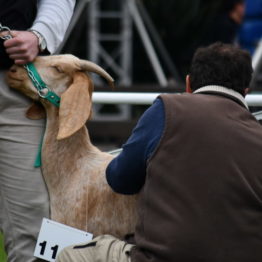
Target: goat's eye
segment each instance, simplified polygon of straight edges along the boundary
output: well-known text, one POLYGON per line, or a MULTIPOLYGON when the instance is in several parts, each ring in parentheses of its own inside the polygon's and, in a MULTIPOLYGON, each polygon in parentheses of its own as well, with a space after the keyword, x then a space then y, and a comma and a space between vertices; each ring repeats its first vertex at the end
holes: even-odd
POLYGON ((56 71, 56 72, 60 73, 64 73, 64 72, 61 67, 57 66, 52 66, 52 69, 53 67, 56 71))

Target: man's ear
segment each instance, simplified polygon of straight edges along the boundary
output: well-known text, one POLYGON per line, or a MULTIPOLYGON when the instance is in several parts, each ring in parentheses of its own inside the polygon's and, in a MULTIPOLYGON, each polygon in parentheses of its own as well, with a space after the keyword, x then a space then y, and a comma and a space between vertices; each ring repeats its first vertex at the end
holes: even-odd
POLYGON ((187 75, 186 78, 186 92, 189 93, 193 93, 193 92, 191 88, 190 75, 187 75))
POLYGON ((244 91, 244 96, 246 96, 250 90, 250 88, 245 88, 244 91))

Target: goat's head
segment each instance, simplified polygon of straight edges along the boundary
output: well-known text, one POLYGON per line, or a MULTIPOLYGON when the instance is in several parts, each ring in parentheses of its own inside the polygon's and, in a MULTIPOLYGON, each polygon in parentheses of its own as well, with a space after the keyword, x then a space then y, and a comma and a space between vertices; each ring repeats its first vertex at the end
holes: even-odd
MULTIPOLYGON (((88 73, 93 72, 98 74, 106 79, 111 87, 113 87, 113 80, 110 75, 97 65, 89 61, 79 59, 71 55, 56 55, 52 56, 47 56, 37 57, 34 64, 39 74, 48 87, 59 96, 61 97, 61 101, 59 111, 59 128, 58 139, 63 139, 72 135, 82 127, 90 117, 92 104, 91 100, 93 88, 93 83, 88 73)), ((36 101, 40 101, 44 106, 48 110, 52 105, 40 97, 36 89, 29 78, 26 70, 21 66, 13 65, 7 75, 7 81, 9 86, 20 91, 29 97, 36 101)), ((34 104, 27 112, 27 116, 37 120, 44 115, 41 109, 34 104)))

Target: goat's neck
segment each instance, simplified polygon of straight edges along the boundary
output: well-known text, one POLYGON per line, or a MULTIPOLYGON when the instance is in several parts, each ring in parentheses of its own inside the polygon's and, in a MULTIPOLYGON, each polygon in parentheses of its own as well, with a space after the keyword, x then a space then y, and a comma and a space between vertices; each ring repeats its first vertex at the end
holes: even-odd
POLYGON ((74 134, 68 138, 61 140, 56 139, 58 132, 59 126, 58 113, 58 109, 53 107, 47 111, 47 121, 45 134, 43 142, 42 157, 43 167, 43 173, 51 173, 58 176, 63 175, 65 180, 66 176, 75 173, 73 169, 76 169, 76 164, 71 164, 77 162, 84 158, 95 159, 100 152, 95 146, 93 146, 90 140, 88 132, 86 126, 83 127, 74 134))

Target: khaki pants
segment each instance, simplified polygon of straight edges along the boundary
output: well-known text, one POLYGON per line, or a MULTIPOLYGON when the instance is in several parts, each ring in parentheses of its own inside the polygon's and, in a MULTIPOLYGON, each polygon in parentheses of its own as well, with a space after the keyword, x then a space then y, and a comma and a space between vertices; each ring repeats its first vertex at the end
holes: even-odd
POLYGON ((103 235, 95 238, 91 241, 85 244, 76 245, 68 247, 61 251, 58 255, 56 262, 131 262, 130 255, 129 256, 130 251, 134 245, 129 244, 114 237, 109 235, 103 235))
POLYGON ((0 214, 0 231, 4 232, 5 241, 5 245, 8 255, 8 262, 31 262, 36 260, 33 256, 36 241, 41 224, 42 217, 49 217, 49 200, 47 190, 41 172, 40 168, 33 167, 38 148, 39 143, 44 131, 45 121, 40 120, 30 120, 25 117, 25 111, 32 102, 28 100, 25 96, 7 87, 4 81, 4 72, 0 71, 0 214))

